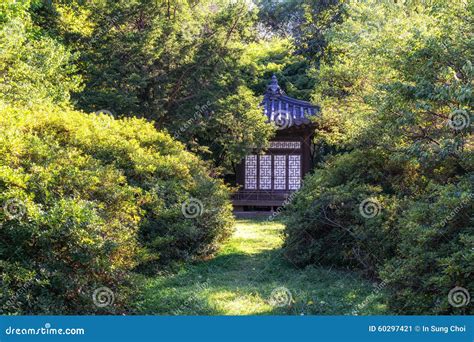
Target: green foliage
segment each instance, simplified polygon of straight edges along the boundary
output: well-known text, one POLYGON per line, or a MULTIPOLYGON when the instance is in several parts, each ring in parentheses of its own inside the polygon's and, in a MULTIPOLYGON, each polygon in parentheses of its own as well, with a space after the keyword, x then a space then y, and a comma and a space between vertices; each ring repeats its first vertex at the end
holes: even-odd
POLYGON ((47 101, 58 103, 65 103, 69 100, 70 92, 81 90, 80 79, 75 73, 77 68, 72 63, 75 58, 69 51, 52 39, 43 35, 39 35, 26 11, 29 1, 15 3, 10 1, 1 3, 0 32, 0 91, 0 101, 10 103, 39 103, 47 101))
POLYGON ((229 170, 253 149, 262 149, 274 131, 273 126, 268 125, 258 106, 259 101, 246 86, 237 88, 236 93, 222 98, 213 103, 209 101, 203 105, 195 107, 193 116, 184 122, 178 121, 174 133, 174 137, 182 141, 186 141, 186 145, 189 150, 198 153, 218 167, 217 171, 229 170))
POLYGON ((448 297, 448 291, 456 286, 463 287, 471 293, 474 289, 472 279, 474 272, 472 246, 474 239, 472 178, 465 177, 459 183, 442 186, 433 184, 428 187, 426 193, 420 196, 409 200, 405 203, 396 223, 400 235, 396 255, 385 263, 380 271, 380 275, 387 285, 390 292, 390 305, 398 314, 422 314, 428 312, 438 314, 473 314, 472 308, 468 305, 457 308, 449 304, 448 297))
POLYGON ((324 169, 318 170, 306 180, 304 186, 287 208, 288 213, 285 248, 290 258, 301 265, 314 264, 349 266, 360 268, 372 277, 380 260, 393 254, 398 235, 397 231, 393 229, 392 225, 397 213, 398 201, 390 195, 394 192, 393 185, 404 171, 403 166, 389 161, 382 151, 372 151, 368 152, 354 151, 354 152, 336 157, 327 162, 324 169), (365 199, 369 199, 378 215, 368 220, 363 214, 367 211, 370 215, 370 209, 361 212, 360 205, 365 199))
POLYGON ((306 73, 309 68, 309 64, 306 59, 301 56, 295 54, 295 49, 290 40, 286 39, 273 38, 267 41, 260 41, 248 44, 246 50, 242 55, 239 63, 241 71, 239 77, 257 94, 263 94, 273 74, 277 76, 279 83, 286 91, 288 95, 299 99, 310 100, 311 92, 314 86, 312 79, 306 73))
POLYGON ((349 4, 347 20, 326 32, 329 52, 320 68, 312 71, 317 80, 314 96, 322 105, 323 118, 318 119, 317 142, 323 146, 331 146, 333 150, 351 152, 327 158, 322 168, 307 178, 303 187, 287 210, 286 249, 291 259, 302 265, 320 263, 327 265, 358 266, 368 274, 379 278, 388 286, 391 309, 396 312, 418 314, 473 313, 469 306, 456 308, 448 304, 448 292, 457 285, 463 287, 472 293, 472 267, 469 263, 473 254, 467 245, 472 242, 472 177, 473 173, 472 114, 474 75, 471 62, 474 56, 474 39, 469 33, 474 29, 474 13, 472 4, 440 2, 435 6, 368 2, 349 4), (369 199, 380 211, 373 218, 361 215, 361 203, 369 199))
POLYGON ((308 64, 318 67, 322 57, 325 56, 327 48, 327 38, 325 34, 333 25, 339 23, 344 19, 346 10, 345 2, 340 0, 290 0, 284 1, 262 0, 256 1, 259 8, 259 34, 265 38, 278 36, 291 38, 297 54, 304 57, 308 64))
POLYGON ((250 151, 264 148, 273 131, 257 105, 271 75, 275 73, 289 95, 319 103, 324 115, 316 120, 315 156, 321 167, 310 176, 287 209, 284 253, 295 265, 324 265, 356 268, 386 284, 391 311, 399 313, 472 313, 471 306, 455 308, 448 303, 447 292, 458 285, 472 292, 472 191, 474 158, 472 142, 474 61, 474 3, 457 1, 409 2, 292 0, 282 3, 264 0, 251 7, 246 1, 56 0, 0 1, 0 204, 0 270, 4 286, 0 302, 4 313, 106 313, 91 302, 92 292, 103 285, 115 291, 114 313, 130 311, 126 303, 133 288, 130 270, 156 271, 173 262, 213 255, 230 233, 232 222, 227 188, 215 176, 229 171, 250 151), (90 115, 72 110, 71 105, 90 112, 104 109, 126 119, 118 120, 106 115, 90 115), (360 206, 369 200, 377 215, 365 214, 360 206), (192 218, 182 214, 189 209, 192 218))
POLYGON ((304 0, 290 0, 284 1, 262 0, 257 0, 256 2, 259 9, 258 13, 259 25, 259 32, 262 37, 267 39, 278 35, 279 36, 287 37, 295 34, 295 28, 304 20, 303 17, 304 12, 302 6, 304 0))
POLYGON ((149 263, 158 261, 162 264, 175 260, 208 255, 216 250, 219 243, 229 235, 232 222, 227 190, 221 182, 210 177, 203 162, 186 151, 167 134, 155 130, 153 125, 140 119, 115 120, 107 115, 86 114, 45 105, 32 107, 5 107, 0 114, 0 201, 2 205, 0 239, 0 270, 3 280, 2 313, 38 314, 113 312, 126 311, 131 282, 130 271, 140 263, 149 263), (92 300, 93 291, 104 285, 115 292, 115 305, 103 309, 95 306, 92 300), (202 215, 194 219, 184 217, 181 204, 192 196, 203 202, 202 215))
POLYGON ((87 2, 74 1, 70 4, 56 3, 49 9, 32 9, 36 24, 62 42, 80 56, 77 66, 85 81, 85 89, 72 97, 79 107, 88 111, 106 109, 118 116, 139 116, 154 120, 159 128, 166 129, 189 149, 214 162, 215 166, 229 170, 254 147, 263 148, 271 134, 258 107, 259 99, 245 89, 246 85, 239 76, 240 69, 239 60, 245 49, 245 44, 255 38, 254 25, 256 14, 244 1, 202 1, 198 2, 178 1, 127 1, 105 2, 96 0, 87 2), (239 134, 234 142, 227 138, 234 133, 239 134), (233 98, 238 95, 243 97, 240 103, 233 98), (196 113, 201 111, 205 111, 196 118, 196 113), (77 26, 79 20, 82 27, 77 26))

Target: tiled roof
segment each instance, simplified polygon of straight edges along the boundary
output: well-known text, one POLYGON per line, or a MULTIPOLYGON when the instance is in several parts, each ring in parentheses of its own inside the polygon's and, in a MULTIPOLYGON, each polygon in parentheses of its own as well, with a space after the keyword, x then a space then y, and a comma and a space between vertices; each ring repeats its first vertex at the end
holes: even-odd
POLYGON ((319 110, 318 106, 314 105, 309 102, 288 97, 278 84, 278 80, 274 74, 272 80, 268 86, 261 105, 263 108, 264 114, 268 117, 269 121, 277 123, 277 125, 283 120, 286 126, 285 128, 294 125, 298 126, 302 124, 306 124, 311 121, 307 118, 318 114, 319 110))

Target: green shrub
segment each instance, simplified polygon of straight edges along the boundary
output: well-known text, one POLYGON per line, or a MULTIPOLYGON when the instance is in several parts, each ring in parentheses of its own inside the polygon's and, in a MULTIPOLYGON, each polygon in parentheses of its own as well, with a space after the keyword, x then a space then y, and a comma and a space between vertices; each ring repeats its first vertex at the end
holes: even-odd
POLYGON ((166 133, 156 131, 152 124, 138 119, 116 120, 106 115, 86 114, 56 107, 39 106, 32 109, 5 107, 0 113, 0 202, 3 208, 0 212, 0 271, 3 282, 3 290, 0 299, 2 313, 36 313, 51 314, 107 312, 121 312, 126 310, 127 299, 131 286, 130 271, 140 263, 159 260, 162 264, 173 260, 208 255, 215 251, 219 243, 229 235, 232 219, 227 191, 221 182, 210 177, 204 163, 186 151, 166 133), (95 306, 92 298, 94 291, 105 286, 113 291, 115 304, 102 308, 95 306), (183 216, 182 203, 193 197, 201 201, 203 209, 195 219, 183 216))
POLYGON ((398 3, 356 3, 348 5, 345 20, 334 25, 324 34, 328 48, 319 68, 315 71, 316 85, 313 97, 321 106, 321 118, 317 120, 316 141, 329 152, 352 151, 344 155, 319 157, 326 163, 308 178, 287 213, 287 240, 285 248, 289 257, 302 264, 322 263, 332 266, 358 267, 380 280, 386 289, 390 311, 406 314, 430 314, 473 313, 467 299, 472 295, 472 246, 473 238, 472 209, 473 169, 472 110, 474 101, 472 86, 474 78, 473 57, 473 36, 464 33, 473 29, 473 4, 447 2, 419 7, 398 3), (373 200, 381 209, 377 216, 366 218, 358 210, 363 200, 373 200), (455 296, 449 294, 452 289, 460 290, 455 296))
POLYGON ((316 264, 357 267, 372 276, 380 259, 392 254, 397 233, 391 226, 398 204, 394 197, 386 194, 393 192, 393 179, 401 172, 398 164, 388 163, 383 153, 378 151, 370 152, 356 151, 348 154, 339 156, 329 161, 325 167, 306 177, 303 187, 297 194, 285 212, 287 220, 285 250, 292 261, 301 265, 316 264))
POLYGON ((77 68, 74 63, 78 56, 72 53, 59 43, 46 34, 42 34, 33 23, 26 9, 31 5, 31 1, 16 2, 12 1, 1 1, 0 6, 0 100, 17 105, 29 103, 42 103, 47 102, 63 104, 69 102, 70 92, 77 92, 82 89, 81 78, 77 73, 77 68))
MULTIPOLYGON (((473 256, 472 189, 473 179, 468 174, 451 184, 439 184, 427 182, 421 177, 417 180, 414 163, 403 163, 397 158, 393 161, 382 153, 375 151, 368 152, 359 150, 332 158, 325 166, 306 178, 303 186, 285 211, 286 229, 285 254, 293 262, 300 265, 321 264, 327 266, 359 268, 369 276, 379 278, 389 294, 388 303, 393 311, 402 314, 423 314, 472 313, 472 307, 465 305, 458 308, 448 303, 449 290, 459 286, 472 293, 473 256), (361 205, 365 199, 373 204, 374 213, 361 205)), ((446 169, 442 164, 430 171, 438 174, 446 169)))
POLYGON ((465 289, 472 295, 474 291, 473 277, 474 273, 474 256, 472 249, 474 241, 473 208, 472 178, 465 177, 460 183, 445 185, 431 185, 427 190, 426 194, 407 202, 396 224, 402 238, 398 242, 396 255, 383 266, 380 271, 380 276, 387 285, 390 293, 390 306, 397 312, 401 314, 423 314, 427 313, 442 314, 470 314, 474 312, 472 306, 466 301, 463 306, 455 307, 448 302, 450 297, 455 305, 461 304, 465 297, 459 292, 457 300, 452 293, 448 296, 450 290, 460 286, 465 289))

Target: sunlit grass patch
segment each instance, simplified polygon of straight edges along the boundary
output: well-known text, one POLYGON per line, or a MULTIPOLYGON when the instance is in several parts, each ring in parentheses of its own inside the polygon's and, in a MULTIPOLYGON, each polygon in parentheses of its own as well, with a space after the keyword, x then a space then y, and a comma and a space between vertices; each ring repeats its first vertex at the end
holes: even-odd
POLYGON ((140 313, 179 315, 249 315, 281 314, 285 315, 338 314, 382 314, 386 312, 382 294, 376 292, 372 286, 357 273, 316 267, 297 268, 284 257, 280 248, 283 242, 282 231, 284 227, 282 223, 262 220, 238 220, 236 226, 236 232, 213 259, 185 266, 178 273, 148 279, 146 288, 139 303, 140 313), (279 297, 275 298, 275 289, 282 289, 279 297))

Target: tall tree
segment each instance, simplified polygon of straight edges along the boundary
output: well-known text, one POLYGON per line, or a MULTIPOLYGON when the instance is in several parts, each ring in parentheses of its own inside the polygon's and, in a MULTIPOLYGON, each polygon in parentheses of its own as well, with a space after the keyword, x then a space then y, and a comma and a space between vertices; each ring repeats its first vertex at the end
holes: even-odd
POLYGON ((77 106, 89 111, 107 110, 118 116, 138 116, 153 120, 158 128, 167 129, 192 150, 213 161, 216 166, 228 168, 252 149, 263 147, 273 131, 264 123, 264 118, 258 110, 259 101, 239 76, 239 61, 247 43, 255 40, 255 9, 244 1, 209 1, 159 0, 109 1, 95 0, 87 2, 80 1, 55 3, 51 9, 35 10, 37 21, 43 28, 63 41, 72 49, 81 54, 79 66, 86 85, 84 91, 76 93, 74 97, 77 106), (72 18, 83 18, 84 25, 80 29, 72 18), (56 20, 42 20, 45 15, 56 20))

